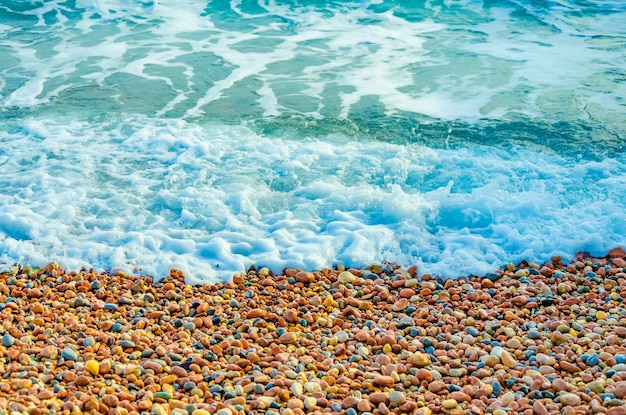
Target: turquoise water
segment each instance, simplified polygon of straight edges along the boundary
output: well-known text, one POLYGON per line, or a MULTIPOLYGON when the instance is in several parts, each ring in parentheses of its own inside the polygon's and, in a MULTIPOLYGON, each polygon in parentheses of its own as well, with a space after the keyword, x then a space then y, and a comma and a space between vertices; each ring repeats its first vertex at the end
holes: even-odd
POLYGON ((357 267, 383 261, 418 265, 421 271, 451 276, 487 272, 508 261, 543 260, 556 253, 568 258, 581 249, 598 255, 626 242, 626 170, 623 144, 626 131, 626 6, 623 2, 431 1, 423 5, 405 1, 349 2, 51 0, 0 2, 0 258, 5 264, 58 262, 69 268, 94 267, 164 275, 173 267, 182 269, 194 283, 228 277, 254 264, 279 271, 286 266, 316 269, 340 262, 357 267))

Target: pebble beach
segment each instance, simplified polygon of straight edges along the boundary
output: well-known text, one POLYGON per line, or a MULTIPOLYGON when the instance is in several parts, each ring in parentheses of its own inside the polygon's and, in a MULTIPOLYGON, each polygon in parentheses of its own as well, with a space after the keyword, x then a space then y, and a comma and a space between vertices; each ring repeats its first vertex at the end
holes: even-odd
POLYGON ((581 253, 571 260, 555 257, 545 264, 529 262, 511 263, 487 275, 443 279, 391 264, 373 265, 363 269, 347 269, 342 266, 313 272, 287 268, 278 276, 266 268, 253 268, 229 281, 211 285, 188 286, 182 273, 175 271, 159 282, 150 277, 91 271, 68 272, 53 263, 41 268, 19 266, 0 274, 0 414, 88 414, 223 415, 246 414, 287 415, 335 413, 348 415, 427 414, 626 414, 626 252, 618 247, 599 259, 581 253))

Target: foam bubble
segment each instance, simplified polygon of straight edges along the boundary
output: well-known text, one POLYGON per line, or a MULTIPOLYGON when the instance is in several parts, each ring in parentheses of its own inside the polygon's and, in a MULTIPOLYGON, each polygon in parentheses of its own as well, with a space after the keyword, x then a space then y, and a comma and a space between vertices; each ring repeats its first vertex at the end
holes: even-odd
POLYGON ((0 196, 0 248, 4 262, 24 261, 39 265, 44 261, 55 260, 70 268, 95 267, 166 276, 172 267, 185 271, 191 283, 227 278, 252 266, 269 266, 278 273, 286 266, 314 269, 331 266, 337 261, 356 266, 385 261, 419 265, 421 271, 449 276, 490 271, 504 260, 546 259, 553 254, 568 256, 582 249, 600 254, 612 247, 626 243, 626 198, 621 190, 626 182, 626 164, 622 158, 574 163, 560 155, 521 145, 508 150, 472 145, 454 149, 431 149, 418 144, 401 145, 336 136, 292 140, 277 136, 258 135, 245 127, 214 124, 197 125, 156 119, 127 118, 111 125, 65 120, 31 119, 1 132, 6 156, 0 166, 5 191, 0 196))

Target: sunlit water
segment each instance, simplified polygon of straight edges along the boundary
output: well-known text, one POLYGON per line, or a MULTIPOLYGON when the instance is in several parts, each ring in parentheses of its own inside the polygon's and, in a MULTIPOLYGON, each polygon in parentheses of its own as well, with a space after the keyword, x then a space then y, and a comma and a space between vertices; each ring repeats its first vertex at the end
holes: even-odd
POLYGON ((570 259, 577 250, 601 255, 614 246, 626 244, 626 159, 623 148, 626 129, 626 5, 621 1, 503 1, 431 1, 312 2, 162 0, 158 2, 123 0, 9 0, 0 2, 0 259, 7 267, 17 262, 39 265, 55 260, 70 269, 92 267, 165 276, 172 267, 185 271, 191 283, 227 279, 252 265, 268 266, 278 273, 284 266, 317 269, 340 263, 356 267, 384 261, 419 266, 420 271, 450 276, 488 272, 508 261, 543 260, 558 254, 570 259))

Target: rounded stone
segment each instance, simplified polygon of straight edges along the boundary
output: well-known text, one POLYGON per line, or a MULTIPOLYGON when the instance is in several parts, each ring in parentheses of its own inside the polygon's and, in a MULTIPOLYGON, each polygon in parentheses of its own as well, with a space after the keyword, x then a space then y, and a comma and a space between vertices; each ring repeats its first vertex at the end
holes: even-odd
POLYGON ((400 406, 406 402, 406 397, 403 392, 397 391, 392 391, 389 395, 389 399, 391 407, 396 407, 400 406))

